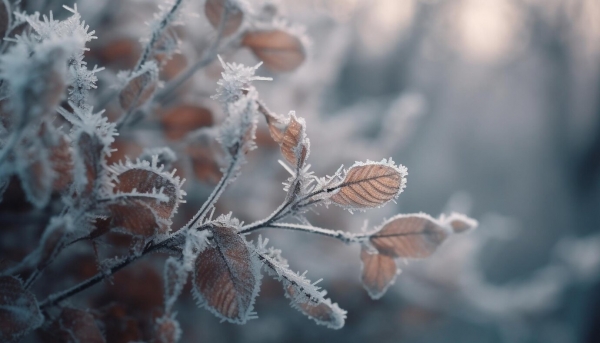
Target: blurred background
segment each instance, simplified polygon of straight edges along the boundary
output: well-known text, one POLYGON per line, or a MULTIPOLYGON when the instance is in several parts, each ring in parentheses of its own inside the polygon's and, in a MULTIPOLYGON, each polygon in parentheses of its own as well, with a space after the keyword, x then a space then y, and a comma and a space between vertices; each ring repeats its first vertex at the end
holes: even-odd
MULTIPOLYGON (((359 249, 331 239, 292 232, 263 231, 290 262, 291 269, 303 271, 327 290, 331 299, 349 312, 345 327, 337 332, 317 325, 290 307, 278 283, 265 277, 256 308, 259 318, 241 326, 221 322, 206 310, 198 309, 188 292, 178 301, 177 309, 183 332, 182 342, 480 342, 600 342, 600 0, 248 0, 248 6, 258 12, 267 5, 296 25, 302 25, 312 42, 305 63, 292 73, 275 74, 261 66, 257 74, 275 78, 273 82, 256 83, 262 100, 278 114, 292 110, 305 119, 312 148, 309 161, 317 175, 333 174, 342 163, 346 168, 358 160, 392 158, 409 169, 408 186, 397 202, 377 210, 352 215, 337 208, 321 208, 309 218, 315 226, 359 232, 364 225, 375 226, 396 213, 426 212, 433 216, 454 211, 465 213, 481 222, 477 231, 453 237, 429 260, 409 262, 383 299, 371 300, 361 285, 359 249)), ((79 0, 78 9, 99 38, 90 47, 88 62, 108 67, 99 74, 99 90, 109 89, 118 70, 133 67, 140 52, 139 37, 147 36, 156 0, 79 0)), ((248 223, 268 216, 284 198, 281 182, 288 176, 278 163, 279 153, 261 121, 257 151, 252 153, 239 181, 223 196, 217 212, 230 212, 248 223)), ((181 41, 180 50, 163 71, 166 81, 199 56, 215 33, 204 17, 203 1, 191 0, 181 26, 177 28, 181 41)), ((205 125, 216 125, 224 118, 208 95, 213 95, 220 68, 215 62, 195 75, 178 93, 183 102, 208 109, 205 125)), ((187 182, 188 202, 176 218, 185 223, 211 189, 212 172, 197 159, 179 167, 192 175, 187 182)), ((113 283, 98 287, 95 298, 79 300, 100 308, 116 298, 139 311, 151 311, 153 304, 137 290, 120 287, 118 273, 113 283)), ((157 257, 121 276, 149 292, 154 280, 160 291, 161 257, 157 257)), ((150 137, 143 127, 134 133, 136 146, 123 135, 115 159, 138 154, 142 146, 161 146, 165 142, 150 137)), ((224 60, 252 65, 258 62, 248 49, 225 52, 224 60)), ((61 1, 43 1, 59 18, 61 1)), ((135 318, 126 308, 122 318, 135 318)))

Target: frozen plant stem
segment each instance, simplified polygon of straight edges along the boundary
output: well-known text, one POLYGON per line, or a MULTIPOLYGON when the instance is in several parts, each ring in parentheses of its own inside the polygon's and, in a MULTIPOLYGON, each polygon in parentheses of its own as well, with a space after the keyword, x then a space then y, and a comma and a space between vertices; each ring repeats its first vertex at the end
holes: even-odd
POLYGON ((173 5, 169 11, 162 19, 155 30, 153 30, 150 40, 146 46, 134 70, 134 71, 138 71, 141 67, 148 59, 150 55, 155 44, 162 35, 173 19, 177 11, 181 6, 183 0, 177 0, 173 5))
MULTIPOLYGON (((123 261, 106 271, 101 272, 90 278, 64 291, 56 293, 51 295, 40 304, 40 308, 44 309, 55 305, 83 291, 100 282, 145 255, 162 249, 166 249, 179 252, 182 248, 177 245, 184 244, 178 238, 182 237, 185 231, 184 228, 178 231, 170 237, 160 242, 148 245, 140 255, 130 255, 123 261)), ((315 234, 335 238, 347 244, 364 242, 370 236, 366 233, 362 234, 354 234, 341 231, 336 231, 304 225, 284 223, 273 223, 253 226, 251 229, 242 229, 239 234, 247 233, 261 229, 271 228, 292 230, 315 234)), ((188 223, 187 227, 192 227, 188 223)))
POLYGON ((219 46, 223 37, 224 28, 229 15, 229 10, 228 6, 224 6, 217 30, 217 35, 214 41, 208 48, 201 59, 184 71, 175 79, 167 84, 155 97, 155 102, 160 103, 164 103, 174 91, 192 76, 200 69, 211 63, 217 56, 219 46))
POLYGON ((202 222, 207 212, 217 201, 224 191, 230 179, 237 164, 237 160, 233 160, 229 165, 226 171, 223 175, 221 179, 213 191, 209 196, 209 198, 205 201, 200 209, 188 224, 187 223, 183 229, 189 229, 193 228, 198 221, 202 222))

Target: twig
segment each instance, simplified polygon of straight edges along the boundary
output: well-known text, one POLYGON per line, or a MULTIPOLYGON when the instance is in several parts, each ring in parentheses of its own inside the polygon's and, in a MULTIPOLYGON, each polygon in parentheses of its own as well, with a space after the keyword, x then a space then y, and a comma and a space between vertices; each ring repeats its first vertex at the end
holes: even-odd
POLYGON ((223 175, 221 179, 213 191, 209 196, 209 198, 205 201, 200 209, 188 224, 187 224, 179 231, 192 228, 197 222, 203 220, 206 213, 216 202, 222 194, 232 175, 234 170, 237 165, 237 160, 233 160, 229 165, 226 171, 223 175))
POLYGON ((287 223, 275 223, 271 224, 243 229, 238 233, 245 234, 261 229, 273 228, 280 229, 284 229, 304 232, 309 233, 317 234, 338 239, 347 244, 354 243, 360 243, 372 236, 368 233, 357 234, 336 230, 332 230, 306 225, 287 223))
POLYGON ((173 18, 172 18, 181 5, 184 0, 176 0, 176 1, 171 8, 167 14, 163 17, 158 26, 152 33, 150 40, 146 46, 136 66, 133 70, 138 71, 141 67, 148 59, 153 47, 156 42, 162 35, 165 29, 166 29, 173 18))
POLYGON ((219 46, 224 32, 225 24, 229 15, 229 10, 228 6, 224 6, 224 7, 217 30, 217 35, 210 47, 206 50, 201 59, 184 71, 175 79, 168 83, 162 90, 158 92, 154 99, 155 102, 162 103, 170 96, 172 92, 180 86, 200 69, 208 65, 216 58, 219 46))
POLYGON ((128 256, 125 260, 114 266, 107 271, 101 272, 90 278, 64 291, 53 294, 49 296, 39 304, 42 310, 55 305, 70 297, 83 291, 102 281, 106 278, 114 274, 128 265, 142 257, 150 253, 158 251, 162 249, 169 248, 169 243, 173 242, 181 234, 178 233, 158 243, 147 246, 141 254, 128 256))

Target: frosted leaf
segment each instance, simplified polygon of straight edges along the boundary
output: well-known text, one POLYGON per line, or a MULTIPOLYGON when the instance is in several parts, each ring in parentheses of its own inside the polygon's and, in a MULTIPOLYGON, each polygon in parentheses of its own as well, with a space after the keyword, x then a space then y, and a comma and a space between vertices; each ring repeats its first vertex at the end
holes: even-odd
POLYGON ((255 73, 262 63, 260 63, 253 67, 246 67, 241 64, 233 63, 225 63, 222 58, 218 56, 224 70, 221 74, 221 78, 217 82, 217 94, 210 97, 225 104, 230 102, 234 102, 238 100, 254 86, 250 85, 253 81, 264 80, 271 81, 271 78, 255 76, 255 73))
POLYGON ((110 227, 122 232, 135 236, 150 238, 157 234, 167 234, 170 228, 170 224, 161 218, 150 208, 136 201, 125 198, 107 205, 108 210, 111 216, 110 227))
POLYGON ((404 214, 393 217, 383 223, 369 239, 374 248, 381 254, 392 257, 411 258, 424 258, 429 257, 446 238, 451 234, 451 230, 447 228, 428 215, 420 213, 416 214, 404 214))
POLYGON ((0 38, 4 38, 5 37, 7 32, 11 25, 11 9, 10 5, 7 0, 4 0, 0 1, 0 38))
POLYGON ((220 24, 224 9, 227 7, 227 15, 222 34, 224 36, 228 36, 238 30, 243 20, 244 14, 240 8, 236 6, 236 4, 229 0, 207 0, 204 9, 207 19, 214 28, 218 28, 220 24))
POLYGON ((179 185, 169 182, 169 180, 154 172, 141 169, 132 169, 120 174, 116 177, 118 182, 114 189, 117 194, 126 197, 134 198, 138 201, 143 202, 149 207, 153 209, 161 218, 170 219, 178 204, 177 194, 179 185), (146 197, 145 194, 154 195, 146 197), (157 192, 156 190, 162 190, 157 192), (139 194, 139 198, 136 196, 139 194))
POLYGON ((256 257, 252 255, 247 244, 234 227, 217 225, 211 228, 214 244, 200 252, 195 262, 193 280, 193 293, 199 305, 205 307, 224 321, 239 324, 243 324, 254 317, 252 310, 254 302, 259 290, 261 277, 259 263, 255 261, 256 257))
POLYGON ((53 184, 53 189, 56 191, 61 191, 67 189, 69 185, 73 182, 73 171, 74 165, 70 140, 69 140, 67 136, 61 134, 58 139, 58 140, 50 149, 50 160, 53 169, 57 175, 53 184))
POLYGON ((43 322, 43 318, 34 295, 30 292, 24 289, 21 281, 11 276, 0 276, 0 341, 5 342, 17 341, 23 336, 40 326, 43 322))
POLYGON ((66 70, 69 44, 61 42, 49 41, 34 46, 34 52, 24 44, 17 44, 11 47, 9 51, 0 57, 0 77, 8 82, 11 93, 10 101, 15 113, 24 119, 36 117, 53 111, 63 98, 66 88, 67 68, 66 70))
POLYGON ((154 343, 175 343, 179 341, 181 337, 182 333, 179 323, 176 319, 174 315, 166 315, 162 317, 156 319, 154 337, 152 341, 154 343))
POLYGON ((461 233, 469 231, 475 229, 478 225, 477 221, 465 215, 459 213, 453 212, 449 216, 445 217, 441 217, 440 220, 444 225, 449 225, 452 229, 454 233, 461 233))
POLYGON ((267 116, 267 121, 269 126, 269 130, 273 139, 279 144, 282 154, 287 162, 299 169, 301 169, 304 165, 309 152, 309 141, 306 135, 306 124, 304 119, 296 117, 295 112, 291 111, 286 121, 282 120, 277 121, 273 118, 267 116))
POLYGON ((17 173, 28 200, 37 208, 41 208, 45 207, 49 200, 53 189, 53 183, 56 176, 50 160, 49 152, 37 137, 32 137, 31 140, 23 140, 21 144, 17 146, 15 152, 17 173))
POLYGON ((119 95, 119 101, 122 108, 126 111, 131 111, 140 107, 150 100, 150 99, 157 87, 158 83, 158 67, 154 61, 149 61, 137 71, 133 73, 126 79, 124 88, 121 91, 119 95))
POLYGON ((169 257, 165 262, 164 271, 165 302, 165 311, 170 312, 175 302, 181 293, 188 277, 188 272, 183 264, 173 257, 169 257))
POLYGON ((345 325, 346 311, 340 309, 336 303, 332 303, 330 299, 324 299, 316 303, 301 296, 298 296, 300 289, 296 286, 284 282, 287 297, 291 299, 291 305, 298 310, 316 322, 317 324, 325 326, 332 329, 340 329, 345 325))
POLYGON ((224 123, 221 125, 218 140, 228 154, 228 162, 236 162, 240 165, 244 160, 244 155, 257 147, 254 142, 257 123, 257 119, 256 114, 258 106, 255 100, 257 95, 255 90, 251 89, 246 96, 245 94, 235 102, 227 103, 227 108, 228 116, 224 123))
POLYGON ((242 45, 250 48, 257 58, 261 60, 270 69, 276 72, 287 72, 295 70, 303 63, 306 58, 306 52, 301 40, 298 36, 283 30, 273 30, 263 31, 258 31, 248 32, 243 36, 242 45))
POLYGON ((364 245, 361 247, 362 275, 361 279, 364 287, 372 299, 378 299, 382 297, 390 286, 394 283, 397 276, 400 272, 393 257, 369 251, 364 245))
POLYGON ((288 262, 281 255, 281 251, 272 247, 267 250, 268 239, 263 240, 259 237, 255 252, 268 274, 281 282, 284 287, 286 297, 291 300, 291 306, 303 313, 320 325, 324 325, 330 328, 337 329, 343 327, 345 319, 346 312, 338 307, 337 304, 332 304, 330 300, 324 297, 326 293, 317 286, 305 277, 305 273, 301 274, 296 273, 289 269, 288 262))
POLYGON ((170 109, 160 117, 160 122, 164 133, 167 139, 175 141, 180 140, 193 131, 208 126, 212 126, 213 120, 211 111, 203 107, 192 105, 181 105, 170 109))
POLYGON ((76 157, 74 167, 74 182, 75 188, 83 197, 90 196, 99 187, 98 182, 103 168, 102 163, 102 152, 104 148, 102 140, 96 135, 81 131, 75 140, 74 145, 76 157))
POLYGON ((328 199, 333 203, 349 210, 374 208, 379 207, 396 198, 403 190, 406 184, 407 169, 403 166, 396 166, 391 159, 389 161, 357 163, 336 180, 335 177, 328 182, 326 192, 332 194, 328 199))
POLYGON ((124 164, 115 165, 111 167, 114 173, 113 179, 116 184, 113 189, 113 194, 109 202, 108 207, 112 215, 110 224, 132 234, 149 237, 156 233, 165 234, 169 231, 172 217, 175 214, 185 192, 181 190, 182 181, 171 173, 163 172, 162 167, 157 167, 158 157, 154 156, 151 164, 146 161, 139 161, 135 163, 128 161, 124 164))
POLYGON ((48 334, 58 341, 68 343, 104 343, 106 342, 93 316, 88 312, 83 310, 72 308, 63 308, 59 316, 51 325, 48 334))

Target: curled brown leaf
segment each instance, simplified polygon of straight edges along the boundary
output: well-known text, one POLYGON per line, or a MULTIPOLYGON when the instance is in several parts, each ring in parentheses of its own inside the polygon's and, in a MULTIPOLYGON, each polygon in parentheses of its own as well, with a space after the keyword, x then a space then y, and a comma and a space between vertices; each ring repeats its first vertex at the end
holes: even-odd
POLYGON ((333 329, 339 329, 343 327, 345 322, 345 311, 341 310, 337 305, 332 303, 329 299, 324 299, 318 302, 315 302, 309 298, 301 294, 302 292, 298 285, 294 285, 288 282, 284 282, 286 294, 288 298, 292 299, 292 306, 313 320, 320 325, 323 325, 333 329))

